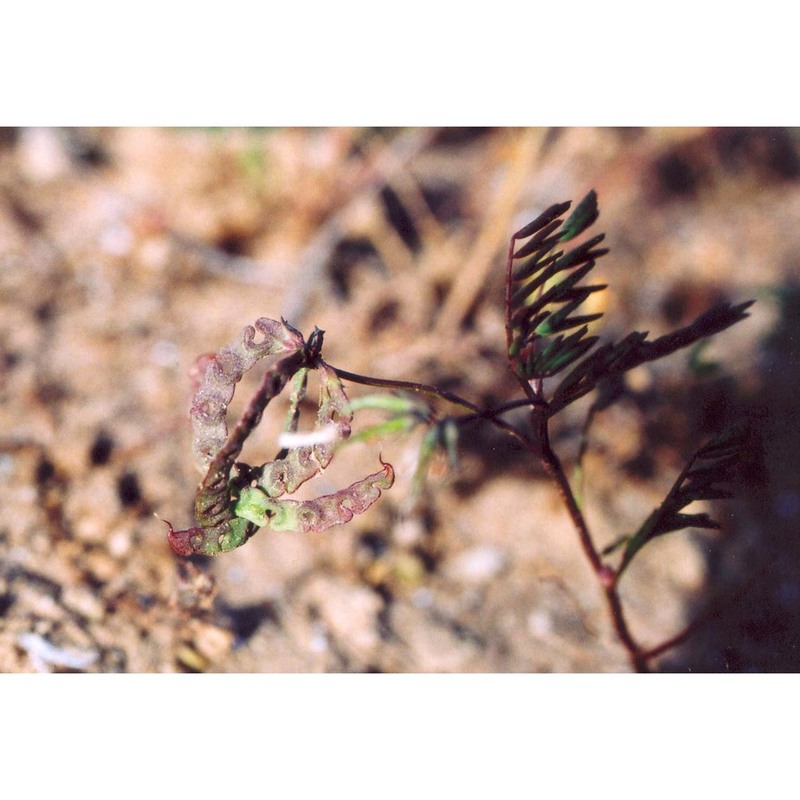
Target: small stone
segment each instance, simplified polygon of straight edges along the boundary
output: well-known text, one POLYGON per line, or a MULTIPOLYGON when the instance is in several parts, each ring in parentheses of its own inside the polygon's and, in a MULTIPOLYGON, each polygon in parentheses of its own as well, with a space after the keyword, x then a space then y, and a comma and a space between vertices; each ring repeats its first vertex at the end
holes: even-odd
POLYGON ((183 667, 191 671, 198 672, 204 672, 208 666, 208 660, 205 658, 192 647, 188 645, 181 645, 177 650, 175 656, 177 662, 183 667))
POLYGON ((108 550, 111 555, 117 558, 124 556, 130 551, 132 542, 130 532, 126 529, 117 529, 110 534, 108 541, 108 550))
POLYGON ((219 661, 230 652, 234 638, 232 632, 211 624, 192 620, 193 638, 193 644, 197 651, 211 662, 219 661))
POLYGON ((30 658, 31 664, 38 672, 50 672, 50 666, 60 667, 77 670, 84 670, 91 666, 99 657, 99 652, 94 649, 86 649, 71 647, 58 647, 37 633, 31 632, 18 635, 18 645, 26 650, 30 658))
POLYGON ((498 548, 487 545, 474 547, 461 553, 451 564, 450 571, 454 576, 468 582, 480 583, 488 581, 497 576, 506 567, 507 559, 506 553, 498 548))

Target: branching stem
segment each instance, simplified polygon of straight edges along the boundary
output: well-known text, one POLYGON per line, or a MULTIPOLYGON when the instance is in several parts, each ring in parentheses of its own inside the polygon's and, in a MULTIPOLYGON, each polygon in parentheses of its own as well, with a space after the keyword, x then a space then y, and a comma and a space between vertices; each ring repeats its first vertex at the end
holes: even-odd
POLYGON ((435 386, 416 382, 377 378, 354 373, 329 365, 341 379, 361 384, 397 390, 411 391, 436 397, 469 410, 471 414, 461 417, 458 421, 465 421, 475 418, 483 418, 488 419, 495 425, 521 442, 524 447, 530 449, 530 443, 525 436, 508 423, 499 418, 499 414, 516 407, 532 404, 530 400, 512 403, 498 409, 484 410, 475 404, 453 393, 435 386))
POLYGON ((540 459, 545 470, 555 483, 577 533, 583 551, 602 588, 617 637, 626 650, 632 666, 636 672, 649 672, 648 661, 688 638, 694 627, 656 647, 645 650, 636 642, 628 626, 618 591, 619 573, 603 563, 591 537, 587 523, 560 459, 550 445, 548 404, 524 381, 520 382, 528 388, 527 397, 494 408, 482 409, 472 402, 453 393, 435 386, 416 382, 385 379, 354 373, 329 365, 341 379, 361 384, 389 389, 411 391, 439 398, 468 410, 467 414, 455 418, 457 423, 462 424, 478 419, 486 419, 516 438, 524 448, 540 459), (498 417, 505 412, 522 407, 531 407, 531 421, 534 437, 533 442, 511 425, 498 417))
POLYGON ((729 479, 728 469, 743 438, 739 431, 723 433, 697 451, 679 476, 663 503, 650 515, 636 535, 622 538, 626 550, 615 569, 602 561, 617 545, 600 553, 594 543, 583 511, 582 462, 588 446, 588 430, 597 412, 608 400, 601 392, 590 408, 581 433, 574 486, 550 443, 549 420, 568 405, 637 366, 681 350, 744 319, 752 302, 714 307, 683 328, 649 342, 646 333, 633 332, 619 342, 594 349, 600 337, 588 335, 589 325, 603 313, 575 314, 577 308, 606 285, 579 285, 607 249, 597 247, 605 235, 595 236, 565 252, 555 248, 578 237, 598 218, 597 197, 592 189, 564 222, 561 218, 571 206, 569 202, 552 205, 511 237, 507 256, 504 307, 508 367, 524 392, 524 398, 485 409, 453 392, 429 384, 365 376, 325 364, 321 358, 323 332, 316 327, 307 342, 288 322, 262 318, 208 360, 190 412, 193 423, 195 457, 205 475, 197 494, 195 513, 200 527, 168 532, 177 553, 216 555, 242 545, 260 526, 279 530, 318 531, 347 521, 366 510, 395 479, 391 465, 382 462, 383 469, 336 493, 308 501, 282 499, 327 466, 334 452, 331 442, 282 452, 277 460, 256 469, 235 462, 267 406, 297 374, 286 429, 296 433, 307 370, 319 369, 322 376, 316 432, 337 417, 336 440, 349 436, 353 411, 340 380, 401 392, 426 395, 458 407, 459 415, 441 416, 433 406, 404 398, 367 398, 361 406, 388 409, 395 415, 377 433, 411 429, 421 420, 433 426, 423 442, 420 464, 426 465, 435 447, 444 446, 454 460, 457 426, 484 419, 516 439, 541 464, 558 489, 587 560, 603 592, 615 632, 636 672, 648 672, 651 661, 686 640, 699 626, 719 611, 717 606, 663 643, 646 649, 637 642, 628 626, 619 592, 619 580, 639 549, 656 536, 686 527, 720 527, 705 514, 680 513, 691 501, 731 497, 719 484, 729 479), (255 363, 267 355, 278 355, 230 436, 224 419, 236 384, 255 363), (530 431, 522 432, 501 417, 518 407, 530 410, 530 431), (545 380, 562 373, 560 383, 545 396, 545 380), (256 330, 265 337, 256 341, 256 330))
POLYGON ((360 384, 398 390, 406 390, 438 397, 446 401, 460 406, 479 415, 481 414, 481 409, 473 403, 449 391, 430 385, 417 382, 385 379, 362 375, 350 372, 334 366, 329 365, 341 379, 360 384))

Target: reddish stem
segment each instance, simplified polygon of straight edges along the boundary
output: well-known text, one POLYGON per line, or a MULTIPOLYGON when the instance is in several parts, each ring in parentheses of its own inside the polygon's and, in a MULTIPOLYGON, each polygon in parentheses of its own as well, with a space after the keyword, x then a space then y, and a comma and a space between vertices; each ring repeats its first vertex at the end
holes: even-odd
POLYGON ((626 650, 632 667, 636 672, 649 672, 649 661, 681 643, 706 620, 698 620, 679 634, 655 647, 645 650, 637 643, 628 626, 618 591, 619 572, 604 564, 593 542, 585 519, 559 458, 550 445, 548 422, 550 417, 548 405, 525 380, 520 381, 528 396, 526 400, 515 401, 493 409, 482 410, 475 404, 455 394, 431 385, 414 382, 377 378, 357 374, 335 367, 330 367, 343 379, 362 384, 398 390, 407 390, 438 397, 472 412, 459 418, 461 423, 483 417, 518 439, 524 447, 539 458, 546 472, 554 481, 577 532, 582 549, 602 588, 617 637, 626 650), (512 426, 497 417, 500 413, 527 405, 531 405, 531 423, 534 434, 534 441, 529 440, 512 426))
MULTIPOLYGON (((340 378, 364 385, 368 385, 397 390, 406 390, 438 397, 453 404, 458 405, 472 412, 470 417, 487 418, 496 426, 520 441, 523 446, 529 449, 531 443, 517 430, 513 426, 495 416, 508 408, 493 411, 480 409, 476 404, 453 393, 431 385, 415 382, 377 378, 362 375, 344 370, 329 364, 328 366, 335 371, 340 378)), ((518 405, 513 403, 509 408, 518 405)))
POLYGON ((583 551, 602 587, 617 636, 627 651, 633 668, 638 672, 648 672, 647 658, 629 630, 617 589, 617 574, 603 563, 593 542, 584 516, 578 504, 560 460, 550 445, 547 413, 534 409, 531 422, 540 448, 540 455, 544 468, 556 484, 578 534, 583 551))

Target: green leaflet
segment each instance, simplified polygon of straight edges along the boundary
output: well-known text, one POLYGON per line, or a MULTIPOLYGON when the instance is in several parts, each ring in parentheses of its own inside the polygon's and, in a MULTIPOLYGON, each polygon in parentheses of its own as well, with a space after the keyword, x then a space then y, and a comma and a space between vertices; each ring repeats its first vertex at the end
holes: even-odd
POLYGON ((563 225, 560 237, 561 241, 565 241, 574 238, 584 231, 597 220, 599 213, 597 202, 597 196, 595 190, 591 190, 581 201, 563 225))
POLYGON ((596 247, 605 239, 603 234, 596 235, 568 251, 555 250, 559 244, 573 239, 588 229, 598 217, 596 194, 592 189, 564 222, 558 218, 570 208, 570 203, 555 204, 516 234, 513 241, 531 236, 530 240, 514 251, 509 260, 506 308, 506 324, 509 358, 516 374, 526 381, 534 381, 553 376, 573 365, 595 345, 597 338, 587 336, 587 324, 602 317, 601 313, 575 315, 576 310, 594 293, 606 289, 605 285, 584 285, 583 281, 594 268, 598 258, 607 253, 607 249, 596 247), (558 334, 578 328, 567 340, 558 334))
POLYGON ((738 424, 726 429, 703 445, 696 451, 660 506, 651 513, 637 532, 625 540, 625 549, 618 573, 621 574, 641 548, 654 539, 671 532, 687 528, 717 529, 721 526, 706 513, 684 513, 683 508, 697 501, 731 498, 731 493, 719 485, 733 481, 735 467, 744 452, 748 434, 746 426, 738 424))

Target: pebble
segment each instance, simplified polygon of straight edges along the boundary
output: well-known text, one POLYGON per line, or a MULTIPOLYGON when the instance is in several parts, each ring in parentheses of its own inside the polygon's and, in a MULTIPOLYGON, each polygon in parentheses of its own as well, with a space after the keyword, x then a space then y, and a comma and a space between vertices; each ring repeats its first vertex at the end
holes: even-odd
POLYGON ((184 644, 179 646, 176 652, 175 657, 178 663, 188 669, 197 672, 204 672, 209 665, 208 660, 189 645, 184 644))
POLYGON ((489 545, 481 545, 466 550, 454 559, 450 567, 450 572, 456 577, 468 582, 474 582, 478 583, 488 581, 495 577, 503 570, 507 563, 507 555, 503 550, 489 545))
POLYGON ((38 633, 21 633, 17 640, 20 646, 28 653, 33 667, 40 672, 48 672, 50 665, 78 670, 85 670, 99 658, 99 653, 96 649, 63 648, 55 646, 38 633))
POLYGON ((127 554, 131 548, 131 537, 130 532, 126 529, 117 529, 110 534, 108 541, 108 550, 111 555, 117 558, 121 557, 127 554))
POLYGON ((219 661, 230 652, 233 644, 234 637, 232 633, 215 625, 194 620, 191 626, 193 630, 193 644, 197 651, 211 662, 219 661))

